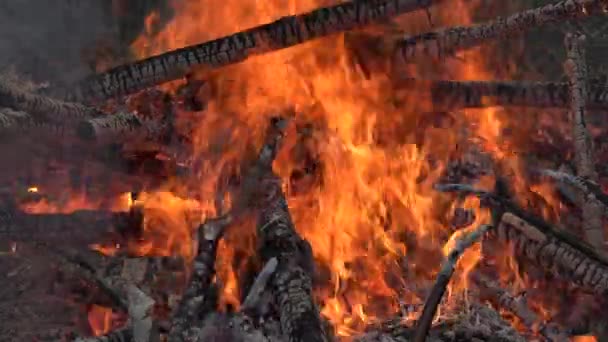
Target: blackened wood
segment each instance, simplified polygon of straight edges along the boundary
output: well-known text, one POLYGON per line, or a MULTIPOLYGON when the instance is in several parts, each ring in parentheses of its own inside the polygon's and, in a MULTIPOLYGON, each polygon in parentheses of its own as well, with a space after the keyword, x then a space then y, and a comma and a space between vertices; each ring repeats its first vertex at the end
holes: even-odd
POLYGON ((127 95, 147 88, 183 77, 195 67, 216 68, 240 62, 251 56, 286 48, 318 38, 353 29, 405 13, 426 8, 442 0, 354 0, 330 7, 322 8, 303 14, 284 17, 279 20, 211 41, 171 51, 136 62, 116 67, 98 75, 94 75, 80 82, 61 96, 72 101, 87 102, 112 98, 127 95))
POLYGON ((559 23, 566 20, 582 18, 596 14, 604 15, 608 6, 608 0, 566 0, 523 11, 504 18, 498 18, 488 22, 470 26, 452 27, 429 32, 406 38, 396 38, 396 53, 398 58, 407 63, 417 58, 428 58, 439 59, 451 55, 457 51, 474 47, 493 39, 517 35, 534 28, 553 23, 559 23))
POLYGON ((75 103, 66 102, 21 90, 16 86, 4 80, 0 79, 0 107, 7 107, 19 111, 27 112, 35 118, 39 120, 62 122, 78 120, 97 116, 103 113, 94 108, 75 103))
POLYGON ((80 122, 76 128, 77 134, 80 138, 86 141, 94 141, 103 144, 119 143, 148 140, 161 141, 165 138, 168 126, 153 120, 148 119, 144 119, 134 113, 126 112, 98 117, 80 122))

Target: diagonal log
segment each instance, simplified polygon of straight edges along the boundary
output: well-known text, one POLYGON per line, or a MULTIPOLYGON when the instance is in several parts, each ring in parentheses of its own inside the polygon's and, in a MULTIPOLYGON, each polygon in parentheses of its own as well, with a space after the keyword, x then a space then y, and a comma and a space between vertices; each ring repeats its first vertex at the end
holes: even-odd
POLYGON ((440 59, 457 51, 475 47, 493 39, 517 35, 534 28, 553 23, 559 23, 569 19, 576 19, 586 17, 590 15, 605 13, 608 7, 608 0, 564 0, 559 2, 523 11, 504 18, 500 18, 484 23, 471 26, 452 27, 405 38, 398 38, 391 43, 396 45, 396 59, 406 62, 411 62, 418 58, 427 58, 440 59))
POLYGON ((502 217, 500 224, 495 231, 490 232, 488 236, 497 239, 502 242, 511 243, 518 254, 540 265, 547 271, 560 278, 568 280, 599 296, 604 296, 608 294, 608 265, 572 245, 545 232, 511 213, 505 213, 502 217))
POLYGON ((551 170, 539 170, 542 175, 547 176, 555 180, 571 186, 577 189, 584 198, 584 202, 597 202, 594 204, 603 207, 603 213, 608 216, 608 194, 604 193, 599 184, 579 176, 576 176, 563 172, 551 170))
MULTIPOLYGON (((265 170, 266 174, 261 180, 260 209, 257 226, 257 234, 260 246, 260 255, 265 263, 274 258, 279 262, 274 275, 270 281, 270 285, 278 307, 282 331, 287 341, 294 342, 324 342, 328 340, 323 328, 318 309, 313 300, 312 291, 313 260, 311 248, 308 242, 300 237, 295 229, 282 188, 281 180, 272 171, 271 163, 259 163, 260 169, 265 170)), ((258 160, 272 160, 269 158, 263 158, 264 154, 270 155, 272 151, 276 152, 280 143, 280 138, 270 139, 267 145, 276 148, 263 150, 258 160)))
POLYGON ((98 116, 102 113, 94 108, 75 103, 66 102, 22 90, 9 82, 0 79, 0 107, 7 107, 19 111, 30 113, 34 118, 47 121, 62 122, 86 119, 92 117, 98 116))
POLYGON ((84 102, 99 101, 131 94, 146 88, 181 78, 197 67, 212 69, 243 61, 252 56, 286 48, 315 39, 357 28, 392 17, 417 10, 427 8, 442 0, 354 0, 333 6, 319 9, 306 13, 282 18, 276 21, 207 42, 178 49, 132 63, 119 66, 102 73, 83 80, 72 88, 58 95, 71 101, 84 102))
MULTIPOLYGON (((585 59, 584 44, 585 36, 568 33, 565 38, 565 44, 567 57, 564 67, 568 79, 570 94, 570 118, 573 132, 574 152, 578 177, 597 183, 599 179, 594 163, 595 155, 593 141, 587 127, 586 108, 586 103, 588 84, 587 67, 585 59)), ((582 228, 587 242, 599 251, 603 251, 605 247, 603 230, 602 213, 604 209, 601 203, 583 195, 581 199, 582 209, 582 228)))
MULTIPOLYGON (((412 91, 424 94, 428 92, 434 111, 446 111, 461 108, 474 108, 492 106, 518 106, 548 108, 568 108, 570 104, 568 83, 521 81, 465 81, 443 80, 409 79, 396 80, 393 85, 395 90, 399 91, 404 90, 410 95, 412 91)), ((608 110, 608 86, 596 82, 591 84, 585 95, 585 102, 587 109, 608 110)))

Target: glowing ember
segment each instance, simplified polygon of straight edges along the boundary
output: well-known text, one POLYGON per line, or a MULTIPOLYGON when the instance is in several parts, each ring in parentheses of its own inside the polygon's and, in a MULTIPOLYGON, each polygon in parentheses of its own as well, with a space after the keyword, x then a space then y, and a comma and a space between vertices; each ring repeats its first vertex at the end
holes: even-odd
POLYGON ((92 331, 94 336, 99 336, 104 334, 110 331, 112 327, 112 312, 111 308, 109 308, 97 305, 92 305, 88 313, 88 319, 89 325, 92 331))

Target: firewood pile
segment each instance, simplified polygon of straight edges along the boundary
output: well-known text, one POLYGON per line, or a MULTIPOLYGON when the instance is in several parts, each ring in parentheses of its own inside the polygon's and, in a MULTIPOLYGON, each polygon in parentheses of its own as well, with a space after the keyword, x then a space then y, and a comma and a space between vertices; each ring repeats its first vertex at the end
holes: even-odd
MULTIPOLYGON (((89 327, 65 326, 27 336, 40 341, 307 341, 567 341, 584 336, 601 341, 607 339, 608 254, 604 234, 608 200, 603 184, 608 171, 602 165, 607 129, 588 124, 588 116, 608 113, 608 82, 588 72, 585 35, 573 29, 564 36, 563 82, 453 78, 447 72, 463 53, 552 24, 581 21, 608 13, 607 0, 565 0, 477 24, 439 28, 413 35, 400 28, 395 35, 387 26, 420 12, 437 27, 433 13, 448 2, 437 0, 354 0, 291 16, 199 44, 183 47, 113 68, 73 84, 39 88, 7 76, 0 78, 0 140, 9 147, 16 141, 62 149, 61 163, 74 168, 95 168, 87 177, 89 204, 56 211, 54 194, 66 193, 66 186, 54 177, 40 175, 27 178, 30 188, 7 178, 0 190, 0 235, 9 249, 0 260, 23 246, 49 254, 47 262, 56 270, 55 286, 61 286, 77 304, 87 308, 89 327), (324 63, 356 73, 349 82, 363 90, 353 96, 362 99, 377 96, 392 108, 390 115, 357 122, 327 103, 312 100, 328 91, 307 83, 301 93, 280 89, 292 98, 268 97, 268 106, 260 106, 245 89, 224 85, 245 74, 246 63, 273 63, 273 56, 340 36, 341 63, 324 63), (470 110, 482 115, 493 108, 502 108, 501 120, 509 119, 511 132, 496 131, 494 137, 511 136, 516 152, 479 133, 482 119, 471 119, 470 110), (344 218, 350 214, 339 205, 344 197, 375 197, 358 208, 367 226, 344 218), (551 115, 547 126, 539 114, 532 119, 534 136, 523 137, 529 109, 551 115), (364 170, 349 176, 331 172, 339 163, 364 170), (331 115, 340 115, 353 132, 344 133, 331 115), (342 248, 360 253, 355 259, 339 259, 342 248), (383 160, 364 167, 357 163, 371 159, 379 150, 383 160), (333 211, 322 224, 313 223, 322 210, 333 211), (318 200, 333 184, 337 197, 318 200), (530 189, 541 185, 551 188, 551 196, 530 189), (90 321, 103 310, 102 329, 90 321), (347 247, 336 240, 357 233, 347 247), (252 110, 234 116, 234 108, 252 110), (429 164, 422 170, 411 165, 423 162, 429 164), (352 135, 352 141, 343 141, 341 134, 352 135), (373 148, 358 142, 371 139, 373 148), (391 164, 409 158, 411 164, 391 164), (424 205, 431 209, 419 219, 424 205)), ((0 340, 24 340, 19 333, 0 328, 0 340)), ((282 88, 279 70, 270 83, 282 88)))

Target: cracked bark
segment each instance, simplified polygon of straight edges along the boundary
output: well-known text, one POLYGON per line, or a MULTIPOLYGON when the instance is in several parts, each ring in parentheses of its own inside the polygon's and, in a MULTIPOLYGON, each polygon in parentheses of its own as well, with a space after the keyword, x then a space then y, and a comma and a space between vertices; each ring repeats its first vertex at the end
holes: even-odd
POLYGON ((127 95, 160 84, 181 78, 196 67, 212 69, 243 61, 251 56, 278 50, 330 35, 353 29, 405 13, 427 8, 443 0, 354 0, 330 7, 322 8, 303 14, 284 17, 276 21, 256 27, 211 41, 178 49, 132 63, 119 66, 108 71, 83 80, 70 89, 59 90, 57 95, 72 101, 83 102, 97 101, 127 95))
POLYGON ((543 267, 547 272, 551 272, 556 276, 573 282, 582 288, 599 296, 605 296, 608 292, 608 264, 592 255, 586 253, 564 241, 544 232, 520 218, 510 213, 504 213, 500 223, 496 230, 487 235, 503 242, 512 243, 516 252, 543 267))

